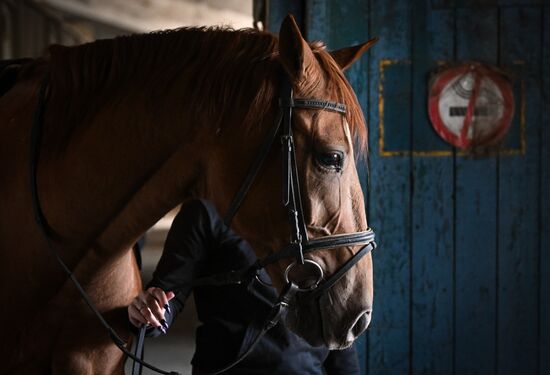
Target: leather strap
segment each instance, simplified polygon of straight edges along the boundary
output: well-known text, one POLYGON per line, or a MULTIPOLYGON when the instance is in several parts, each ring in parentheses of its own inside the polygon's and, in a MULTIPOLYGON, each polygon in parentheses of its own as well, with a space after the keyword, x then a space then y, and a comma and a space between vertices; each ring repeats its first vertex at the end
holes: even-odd
MULTIPOLYGON (((307 230, 303 214, 303 208, 301 198, 299 179, 297 168, 296 155, 292 127, 292 106, 285 107, 282 105, 281 110, 283 114, 283 131, 281 137, 282 151, 284 167, 283 171, 283 203, 287 211, 289 217, 291 236, 291 243, 296 244, 299 250, 295 254, 296 261, 300 264, 304 264, 304 255, 302 249, 302 243, 307 241, 307 230)), ((292 101, 293 99, 293 91, 289 81, 285 80, 282 86, 282 95, 292 101)))
POLYGON ((362 247, 362 249, 349 259, 344 265, 340 267, 338 271, 333 274, 326 280, 318 285, 308 296, 310 298, 314 298, 318 297, 327 290, 329 289, 344 276, 347 271, 348 271, 354 266, 366 255, 376 248, 376 242, 370 242, 370 243, 362 247))
POLYGON ((280 296, 277 303, 272 308, 262 327, 247 349, 241 351, 236 359, 222 368, 208 374, 211 375, 218 375, 230 369, 239 363, 251 353, 260 341, 264 335, 282 319, 290 306, 290 302, 299 290, 298 286, 293 283, 288 283, 280 296))
MULTIPOLYGON (((302 245, 303 252, 306 254, 314 251, 347 246, 352 246, 374 242, 375 235, 373 231, 369 229, 368 231, 359 232, 351 234, 339 234, 312 239, 302 245)), ((296 257, 296 252, 299 251, 298 245, 291 243, 282 249, 267 256, 259 262, 259 267, 263 268, 270 264, 274 263, 283 259, 296 257)))
POLYGON ((316 109, 332 111, 344 114, 346 113, 346 108, 345 104, 315 99, 307 99, 285 98, 280 98, 279 103, 280 107, 301 108, 316 109))
MULTIPOLYGON (((146 331, 147 327, 143 324, 139 329, 138 333, 135 347, 134 356, 142 360, 144 356, 144 347, 146 331)), ((132 375, 142 375, 142 366, 140 362, 134 360, 132 367, 132 375)))
POLYGON ((375 233, 370 227, 367 231, 339 234, 321 237, 312 239, 304 245, 304 252, 308 253, 311 251, 332 248, 347 246, 351 246, 363 244, 367 244, 374 241, 375 237, 375 233))
POLYGON ((256 157, 251 165, 244 181, 241 185, 232 202, 224 218, 224 223, 228 226, 230 226, 233 218, 240 207, 254 181, 256 176, 263 165, 265 161, 278 132, 282 121, 282 113, 279 111, 276 121, 275 126, 270 129, 261 146, 258 156, 256 157))
POLYGON ((48 239, 51 237, 51 232, 44 216, 39 202, 37 178, 37 167, 40 154, 42 139, 42 125, 44 121, 45 105, 47 99, 46 94, 49 83, 49 75, 46 75, 41 84, 38 93, 37 105, 33 114, 33 122, 30 133, 29 177, 30 179, 31 199, 32 199, 34 219, 38 226, 44 237, 48 239))

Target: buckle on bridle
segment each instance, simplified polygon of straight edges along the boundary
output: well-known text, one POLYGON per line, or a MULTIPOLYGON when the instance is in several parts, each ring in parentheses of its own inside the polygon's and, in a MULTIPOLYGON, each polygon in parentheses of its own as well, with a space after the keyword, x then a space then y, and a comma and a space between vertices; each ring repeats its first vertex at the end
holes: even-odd
POLYGON ((291 282, 288 282, 280 296, 277 303, 273 306, 271 311, 265 323, 264 329, 268 330, 272 328, 279 322, 286 312, 290 305, 291 300, 300 289, 297 285, 291 282))

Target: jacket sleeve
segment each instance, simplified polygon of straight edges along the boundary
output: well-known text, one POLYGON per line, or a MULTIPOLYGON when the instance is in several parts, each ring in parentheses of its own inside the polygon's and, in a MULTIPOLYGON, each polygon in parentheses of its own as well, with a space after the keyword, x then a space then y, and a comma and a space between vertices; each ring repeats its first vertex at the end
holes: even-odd
POLYGON ((334 350, 330 352, 327 358, 324 363, 325 370, 327 375, 359 375, 360 371, 356 349, 354 343, 351 347, 343 350, 334 350))
MULTIPOLYGON (((203 203, 197 200, 184 204, 174 219, 166 239, 162 255, 153 274, 153 278, 146 288, 153 287, 162 288, 165 292, 172 291, 177 295, 170 302, 170 313, 166 312, 165 316, 168 326, 172 324, 178 313, 182 311, 186 300, 192 291, 191 283, 198 273, 206 258, 206 253, 212 244, 212 228, 209 215, 203 203)), ((149 329, 147 336, 160 336, 160 329, 149 329)))

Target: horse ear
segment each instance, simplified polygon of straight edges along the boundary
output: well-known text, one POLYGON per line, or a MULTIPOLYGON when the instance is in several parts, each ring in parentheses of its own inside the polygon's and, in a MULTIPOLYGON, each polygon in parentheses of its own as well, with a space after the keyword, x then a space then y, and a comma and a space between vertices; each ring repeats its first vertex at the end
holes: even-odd
POLYGON ((312 51, 308 44, 304 39, 293 16, 289 14, 284 19, 279 32, 279 51, 280 59, 284 68, 291 78, 296 82, 298 82, 305 78, 306 73, 311 65, 316 63, 316 60, 312 51))
POLYGON ((377 38, 373 38, 364 43, 355 46, 344 48, 337 50, 329 52, 333 58, 338 64, 343 71, 349 68, 356 60, 360 58, 365 51, 366 51, 380 39, 377 38))

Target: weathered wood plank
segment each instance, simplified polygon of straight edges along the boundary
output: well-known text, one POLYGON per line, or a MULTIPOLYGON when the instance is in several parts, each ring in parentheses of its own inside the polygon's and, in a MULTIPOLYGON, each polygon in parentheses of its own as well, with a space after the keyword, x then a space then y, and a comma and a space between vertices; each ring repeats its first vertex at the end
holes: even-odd
POLYGON ((539 282, 540 288, 539 296, 540 300, 540 348, 539 346, 540 375, 550 374, 550 261, 550 110, 550 7, 546 7, 543 11, 543 37, 541 48, 543 53, 542 72, 543 96, 542 110, 541 149, 541 165, 540 169, 541 173, 540 183, 541 199, 540 211, 541 225, 541 239, 539 251, 540 257, 540 278, 539 282))
POLYGON ((280 0, 278 1, 268 1, 267 18, 267 30, 274 33, 278 33, 280 28, 281 23, 287 14, 291 14, 295 17, 298 24, 300 27, 303 23, 303 7, 304 5, 302 0, 280 0))
POLYGON ((328 4, 327 0, 306 0, 305 11, 306 37, 309 41, 320 40, 326 42, 330 35, 330 31, 331 27, 330 23, 332 19, 330 17, 329 10, 330 4, 328 4))
POLYGON ((380 67, 380 74, 383 79, 383 101, 382 105, 384 109, 383 116, 380 121, 383 126, 381 129, 381 137, 380 148, 383 152, 385 156, 408 156, 411 146, 411 119, 412 115, 411 110, 412 91, 411 72, 412 67, 410 60, 385 59, 380 67))
POLYGON ((539 222, 538 212, 539 202, 539 160, 540 112, 541 30, 539 9, 527 7, 514 7, 501 9, 500 26, 500 64, 505 67, 513 66, 515 61, 523 60, 522 75, 526 90, 525 125, 526 150, 524 155, 500 158, 499 179, 499 223, 498 227, 499 243, 498 298, 498 373, 503 375, 512 374, 536 374, 538 365, 538 298, 537 294, 539 278, 538 254, 539 250, 538 234, 539 222))
POLYGON ((460 7, 467 8, 474 8, 497 6, 499 0, 465 0, 459 1, 461 0, 455 0, 455 7, 460 8, 460 7))
POLYGON ((435 9, 450 9, 452 8, 463 9, 467 8, 470 9, 495 6, 500 5, 508 6, 529 5, 542 5, 549 0, 432 0, 435 9))
MULTIPOLYGON (((412 366, 414 374, 451 374, 453 369, 453 170, 453 160, 449 157, 431 157, 413 157, 412 222, 412 321, 413 326, 412 349, 412 366)), ((412 91, 412 128, 413 150, 426 151, 448 149, 434 132, 427 116, 427 89, 428 75, 431 69, 437 66, 436 61, 444 60, 448 61, 453 58, 454 18, 452 11, 444 10, 432 11, 429 0, 419 0, 414 2, 412 13, 413 22, 412 91)))
MULTIPOLYGON (((455 161, 455 205, 456 209, 455 236, 455 371, 455 375, 495 374, 496 347, 495 342, 496 295, 497 229, 496 225, 497 207, 495 192, 497 188, 496 161, 494 157, 478 158, 462 157, 456 156, 455 161)), ((475 60, 496 64, 498 52, 498 14, 495 8, 489 9, 461 9, 456 11, 456 61, 475 60)))
MULTIPOLYGON (((380 75, 381 62, 386 59, 403 61, 410 60, 410 2, 406 0, 387 1, 383 0, 372 0, 370 7, 371 34, 380 37, 378 45, 371 50, 370 72, 370 102, 372 106, 368 117, 371 127, 370 147, 371 185, 369 200, 369 217, 373 227, 380 234, 378 238, 379 250, 375 255, 375 304, 369 336, 368 374, 408 374, 410 367, 410 275, 410 184, 411 162, 408 157, 381 157, 380 152, 380 119, 383 114, 379 95, 383 86, 383 79, 380 75)), ((404 120, 404 126, 410 127, 410 118, 404 120)), ((405 114, 409 108, 401 108, 405 114)), ((399 133, 392 136, 400 137, 399 133)))
POLYGON ((525 6, 542 5, 545 1, 549 1, 547 0, 498 0, 498 4, 502 6, 525 6))

